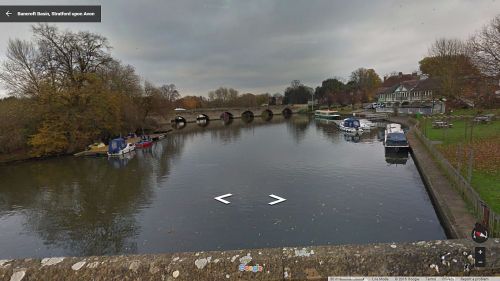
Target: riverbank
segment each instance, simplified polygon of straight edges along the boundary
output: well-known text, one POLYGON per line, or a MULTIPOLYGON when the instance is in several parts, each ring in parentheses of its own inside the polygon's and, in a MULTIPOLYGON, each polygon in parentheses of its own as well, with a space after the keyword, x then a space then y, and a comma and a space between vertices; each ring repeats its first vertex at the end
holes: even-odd
POLYGON ((491 239, 482 245, 486 247, 486 267, 480 268, 474 267, 474 247, 478 245, 469 240, 444 240, 423 242, 332 246, 295 247, 223 251, 174 253, 151 255, 106 256, 5 260, 0 260, 0 280, 173 280, 303 280, 325 280, 331 276, 500 276, 500 256, 496 253, 500 252, 500 240, 491 239))
POLYGON ((468 238, 476 220, 465 202, 457 191, 453 187, 450 181, 445 174, 440 168, 422 142, 417 136, 415 124, 407 117, 390 117, 389 121, 403 124, 411 128, 407 135, 412 151, 413 158, 432 200, 434 207, 449 238, 455 239, 460 238, 468 238))
POLYGON ((450 163, 453 166, 460 170, 461 175, 466 179, 469 175, 469 150, 473 151, 472 169, 470 174, 471 178, 471 184, 481 197, 495 212, 500 213, 500 121, 492 121, 485 124, 475 124, 471 130, 471 118, 452 118, 446 119, 453 124, 453 128, 439 129, 433 128, 432 123, 433 119, 421 123, 422 129, 428 139, 434 142, 436 147, 450 163))

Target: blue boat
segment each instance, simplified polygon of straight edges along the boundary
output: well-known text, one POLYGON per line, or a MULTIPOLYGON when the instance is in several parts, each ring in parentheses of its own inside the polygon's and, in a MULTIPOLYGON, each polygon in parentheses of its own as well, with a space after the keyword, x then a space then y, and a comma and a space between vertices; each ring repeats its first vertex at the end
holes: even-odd
POLYGON ((386 149, 390 149, 396 151, 401 151, 409 149, 409 144, 405 133, 400 124, 390 123, 392 124, 387 124, 385 132, 384 145, 386 149))
POLYGON ((112 140, 111 140, 108 147, 108 156, 119 156, 130 152, 134 150, 135 149, 135 145, 133 144, 127 143, 125 139, 121 138, 117 138, 112 140))
POLYGON ((358 119, 351 117, 343 120, 339 125, 339 129, 343 131, 352 133, 355 132, 359 132, 359 133, 363 132, 363 128, 362 130, 360 122, 358 119))

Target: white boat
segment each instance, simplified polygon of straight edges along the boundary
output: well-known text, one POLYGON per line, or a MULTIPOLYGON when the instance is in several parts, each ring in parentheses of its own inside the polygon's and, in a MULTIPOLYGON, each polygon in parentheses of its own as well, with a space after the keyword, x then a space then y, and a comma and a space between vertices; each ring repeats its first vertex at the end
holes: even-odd
POLYGON ((135 150, 135 144, 131 143, 126 143, 126 141, 122 138, 116 138, 118 139, 114 139, 109 143, 108 152, 108 156, 120 156, 135 150))
POLYGON ((331 120, 340 120, 341 118, 341 117, 338 111, 326 110, 316 110, 315 113, 315 118, 331 120))
POLYGON ((360 124, 360 127, 364 130, 370 130, 376 127, 376 124, 367 119, 361 119, 359 120, 360 124))
POLYGON ((358 119, 350 117, 343 120, 339 125, 339 129, 342 131, 352 133, 361 133, 364 131, 363 130, 358 119))
POLYGON ((400 124, 391 123, 386 125, 384 140, 384 145, 386 149, 391 149, 397 151, 407 149, 409 148, 409 144, 407 140, 406 135, 400 124))

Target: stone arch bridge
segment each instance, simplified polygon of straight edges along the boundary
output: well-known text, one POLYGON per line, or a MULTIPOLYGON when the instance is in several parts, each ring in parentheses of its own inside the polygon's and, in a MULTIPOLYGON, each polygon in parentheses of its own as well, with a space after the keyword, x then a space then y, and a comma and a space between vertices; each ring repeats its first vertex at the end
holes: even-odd
POLYGON ((214 120, 220 120, 227 117, 234 118, 241 118, 247 115, 254 117, 268 115, 277 116, 295 114, 306 105, 278 105, 276 106, 245 107, 217 108, 204 108, 181 111, 171 111, 163 117, 160 123, 165 124, 169 124, 177 118, 182 117, 187 123, 196 122, 197 118, 201 115, 205 116, 209 121, 214 120))

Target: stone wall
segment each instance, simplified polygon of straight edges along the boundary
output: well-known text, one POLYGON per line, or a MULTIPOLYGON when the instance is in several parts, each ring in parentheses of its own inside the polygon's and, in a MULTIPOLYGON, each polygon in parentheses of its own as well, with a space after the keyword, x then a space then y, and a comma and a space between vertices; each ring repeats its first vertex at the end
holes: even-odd
POLYGON ((500 275, 500 240, 490 240, 480 246, 486 246, 486 268, 474 268, 474 248, 479 245, 466 239, 423 242, 380 244, 278 248, 207 252, 177 253, 150 255, 83 257, 32 259, 0 260, 0 280, 18 281, 23 280, 182 280, 190 281, 201 280, 327 280, 328 276, 444 276, 470 276, 500 275))

